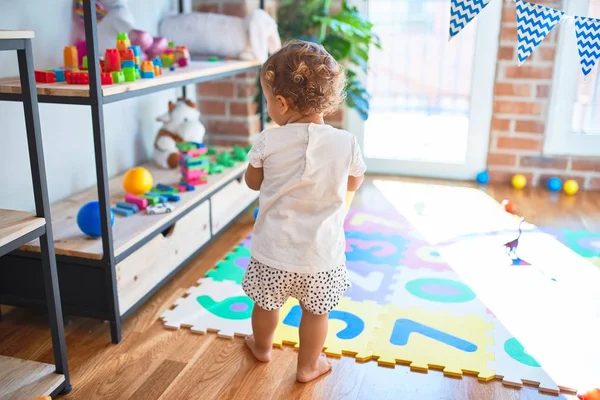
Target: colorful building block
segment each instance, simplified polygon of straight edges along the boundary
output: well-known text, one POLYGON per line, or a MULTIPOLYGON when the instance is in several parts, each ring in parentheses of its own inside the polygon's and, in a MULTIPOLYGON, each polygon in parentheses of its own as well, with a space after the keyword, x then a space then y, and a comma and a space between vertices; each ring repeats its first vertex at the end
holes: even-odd
POLYGON ((65 71, 65 78, 67 83, 70 84, 89 84, 89 76, 87 72, 77 71, 72 71, 69 70, 65 71))
POLYGON ((128 82, 134 82, 136 79, 136 68, 132 68, 128 67, 129 68, 123 68, 123 72, 125 81, 128 82))
POLYGON ((182 180, 181 180, 179 184, 179 186, 183 187, 187 190, 185 191, 194 191, 195 189, 195 187, 193 185, 189 184, 186 182, 182 180))
POLYGON ((162 70, 163 66, 161 58, 156 57, 151 60, 154 66, 157 66, 161 68, 162 70))
POLYGON ((180 201, 180 196, 174 194, 170 194, 167 196, 167 200, 170 202, 176 202, 180 201))
POLYGON ((145 193, 145 196, 156 197, 158 198, 160 202, 164 202, 163 203, 168 201, 168 196, 163 195, 152 191, 145 193))
POLYGON ((78 60, 78 55, 77 48, 74 46, 65 46, 63 51, 63 55, 64 67, 70 69, 78 69, 79 65, 78 60))
POLYGON ((171 186, 175 189, 176 189, 180 192, 184 192, 188 191, 186 187, 182 185, 176 184, 172 184, 171 186))
POLYGON ((115 84, 118 83, 124 83, 125 81, 125 77, 123 71, 115 71, 111 73, 113 83, 115 84))
POLYGON ((159 183, 155 185, 155 188, 161 191, 170 192, 177 192, 178 188, 177 190, 175 187, 159 183))
POLYGON ((154 72, 155 76, 161 76, 162 74, 162 68, 157 66, 154 66, 154 72))
POLYGON ((184 67, 188 65, 189 65, 190 57, 189 51, 187 47, 188 46, 178 46, 175 48, 174 55, 174 62, 180 67, 184 67))
POLYGON ((128 209, 136 213, 139 211, 139 207, 135 204, 126 202, 117 202, 116 204, 116 208, 117 207, 128 209))
POLYGON ((53 69, 55 70, 51 70, 55 73, 55 76, 56 82, 64 82, 65 80, 65 75, 64 70, 60 69, 53 69))
POLYGON ((52 71, 34 71, 35 81, 38 83, 55 83, 56 81, 56 74, 52 71))
POLYGON ((118 207, 112 207, 111 210, 116 214, 127 217, 132 215, 135 214, 131 209, 124 208, 118 207))
POLYGON ((129 60, 135 63, 135 57, 133 51, 129 49, 124 50, 126 51, 120 51, 121 63, 122 65, 123 61, 124 60, 129 60))
POLYGON ((134 68, 136 67, 134 61, 130 60, 123 60, 121 64, 121 68, 123 69, 128 68, 134 68))
POLYGON ((121 70, 121 63, 120 54, 117 49, 107 49, 105 53, 105 57, 104 61, 105 65, 103 70, 107 72, 113 72, 121 70))
POLYGON ((140 74, 141 78, 146 79, 153 79, 155 76, 154 71, 144 71, 142 70, 140 74))
POLYGON ((101 84, 104 85, 109 85, 113 84, 113 79, 111 73, 103 73, 105 72, 101 73, 101 84))
POLYGON ((126 194, 125 201, 128 203, 134 204, 138 206, 139 210, 143 210, 147 208, 148 204, 148 200, 144 198, 142 198, 132 194, 126 194))
POLYGON ((117 49, 120 51, 124 51, 128 49, 131 45, 129 38, 127 33, 118 33, 117 36, 117 42, 116 40, 117 45, 117 49))
POLYGON ((147 200, 149 206, 157 204, 161 201, 160 200, 158 197, 155 196, 143 195, 141 197, 147 200))
POLYGON ((88 68, 88 60, 87 55, 85 56, 83 56, 82 61, 82 69, 87 70, 88 68))
POLYGON ((161 56, 161 60, 163 68, 169 68, 173 65, 174 59, 174 55, 172 54, 162 54, 161 56))

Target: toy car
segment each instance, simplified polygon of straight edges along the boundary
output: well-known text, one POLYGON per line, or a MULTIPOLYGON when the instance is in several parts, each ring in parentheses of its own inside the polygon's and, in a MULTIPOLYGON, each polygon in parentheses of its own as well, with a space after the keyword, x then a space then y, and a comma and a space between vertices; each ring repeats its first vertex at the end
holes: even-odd
POLYGON ((167 203, 160 203, 147 207, 146 212, 146 213, 150 215, 161 214, 169 213, 173 211, 175 208, 171 205, 167 203))

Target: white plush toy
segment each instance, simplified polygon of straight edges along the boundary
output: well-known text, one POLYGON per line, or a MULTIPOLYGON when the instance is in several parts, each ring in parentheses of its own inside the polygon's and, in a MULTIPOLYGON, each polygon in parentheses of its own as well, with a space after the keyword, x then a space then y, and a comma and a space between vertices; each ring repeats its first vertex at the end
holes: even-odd
POLYGON ((244 18, 211 13, 202 13, 198 12, 176 15, 165 18, 160 24, 160 34, 177 43, 185 43, 192 54, 216 56, 238 59, 266 61, 269 54, 281 49, 281 43, 276 22, 265 10, 257 9, 244 18))
POLYGON ((154 151, 153 158, 158 165, 164 168, 176 168, 178 165, 178 151, 176 144, 182 142, 195 142, 200 143, 204 140, 205 128, 200 121, 200 112, 196 109, 196 104, 189 100, 180 98, 176 103, 169 101, 169 111, 156 119, 165 124, 159 131, 154 144, 154 151))

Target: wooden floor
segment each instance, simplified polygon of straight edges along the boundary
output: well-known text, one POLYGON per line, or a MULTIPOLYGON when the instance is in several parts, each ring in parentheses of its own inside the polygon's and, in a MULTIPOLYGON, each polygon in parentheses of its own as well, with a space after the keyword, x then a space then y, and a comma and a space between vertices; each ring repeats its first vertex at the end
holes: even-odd
MULTIPOLYGON (((536 389, 526 388, 519 390, 506 388, 498 381, 480 383, 475 378, 451 379, 434 370, 426 374, 415 373, 402 366, 391 369, 379 367, 375 362, 360 364, 349 358, 334 361, 333 373, 311 384, 299 384, 294 381, 296 355, 292 349, 274 350, 272 362, 265 364, 256 363, 245 348, 242 339, 229 340, 217 338, 213 333, 205 336, 192 334, 186 330, 171 331, 164 329, 159 319, 160 313, 171 306, 180 295, 251 231, 252 219, 248 214, 225 232, 203 253, 123 324, 123 342, 118 345, 110 344, 108 325, 94 320, 68 317, 66 327, 69 365, 74 389, 66 398, 71 399, 309 399, 512 399, 550 399, 555 397, 540 395, 536 389)), ((544 190, 526 190, 517 193, 506 187, 488 187, 486 191, 499 200, 509 197, 516 203, 519 212, 535 224, 600 231, 600 193, 581 193, 575 197, 554 199, 544 190)), ((3 307, 4 319, 0 326, 0 354, 45 362, 52 362, 49 332, 43 316, 30 311, 3 307)), ((368 204, 369 208, 385 209, 391 207, 368 181, 355 198, 355 206, 368 204)), ((573 395, 559 398, 575 399, 573 395)))

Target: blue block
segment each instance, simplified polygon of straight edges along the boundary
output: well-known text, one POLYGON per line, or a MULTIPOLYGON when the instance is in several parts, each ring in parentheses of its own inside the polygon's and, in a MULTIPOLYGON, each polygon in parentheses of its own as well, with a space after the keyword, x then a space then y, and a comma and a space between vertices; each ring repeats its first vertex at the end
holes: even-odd
POLYGON ((141 71, 141 78, 147 79, 151 79, 155 77, 153 71, 141 71))
POLYGON ((171 71, 175 71, 175 69, 176 69, 174 65, 171 65, 169 69, 171 71))
POLYGON ((192 143, 198 147, 196 148, 204 148, 207 146, 203 143, 193 142, 189 142, 192 143))
POLYGON ((51 70, 55 73, 56 82, 65 82, 65 75, 63 70, 61 69, 53 69, 55 70, 51 70))
POLYGON ((136 204, 124 202, 117 202, 116 205, 116 207, 120 208, 127 209, 131 210, 133 213, 137 213, 139 210, 138 206, 136 204))
POLYGON ((155 197, 158 198, 161 203, 166 203, 168 200, 166 196, 158 194, 154 192, 148 192, 144 195, 155 197))
POLYGON ((133 215, 134 213, 132 210, 124 208, 118 207, 113 207, 112 210, 115 214, 121 215, 127 217, 133 215))
POLYGON ((180 201, 180 196, 172 194, 171 194, 167 196, 168 201, 172 202, 176 202, 180 201))
POLYGON ((163 67, 162 61, 161 58, 160 58, 156 57, 158 58, 153 58, 152 61, 153 65, 157 66, 161 68, 163 67))
POLYGON ((136 66, 134 61, 132 60, 123 60, 121 64, 121 67, 122 69, 127 68, 135 68, 136 66))
POLYGON ((182 186, 186 187, 187 191, 194 191, 195 189, 196 188, 192 185, 188 184, 184 182, 182 182, 178 183, 182 186))
POLYGON ((158 183, 159 184, 155 185, 155 189, 162 191, 175 193, 176 192, 175 188, 171 186, 158 183))
POLYGON ((141 52, 142 54, 141 48, 140 46, 134 45, 133 46, 129 46, 128 49, 133 51, 135 57, 141 57, 141 52))

